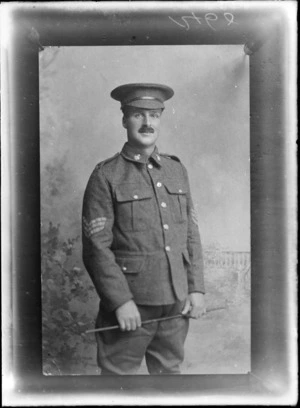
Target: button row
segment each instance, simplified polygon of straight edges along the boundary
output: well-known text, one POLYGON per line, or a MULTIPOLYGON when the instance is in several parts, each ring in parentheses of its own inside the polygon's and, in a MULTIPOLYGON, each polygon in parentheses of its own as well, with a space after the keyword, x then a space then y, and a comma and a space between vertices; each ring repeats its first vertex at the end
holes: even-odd
MULTIPOLYGON (((169 226, 168 224, 164 224, 163 227, 165 230, 169 230, 169 226)), ((165 249, 168 253, 171 250, 170 246, 166 246, 165 249)), ((164 202, 162 202, 161 205, 164 208, 168 207, 166 206, 168 205, 164 202)), ((152 164, 148 164, 148 166, 146 166, 150 169, 153 169, 153 165, 152 164)), ((162 185, 162 183, 161 182, 157 182, 157 187, 161 187, 162 185)), ((133 197, 134 199, 138 199, 138 195, 134 195, 133 197)), ((126 267, 122 267, 122 270, 125 271, 128 269, 126 267)), ((136 160, 140 159, 138 158, 140 157, 135 157, 136 160)), ((179 190, 180 193, 183 191, 179 190)), ((160 159, 159 157, 158 159, 160 159)))

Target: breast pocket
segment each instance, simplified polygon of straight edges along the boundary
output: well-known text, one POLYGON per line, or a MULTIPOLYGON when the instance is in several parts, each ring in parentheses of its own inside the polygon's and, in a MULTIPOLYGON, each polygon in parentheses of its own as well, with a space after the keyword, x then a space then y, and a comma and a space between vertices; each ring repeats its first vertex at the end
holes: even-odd
POLYGON ((168 194, 170 211, 171 211, 174 222, 177 223, 185 222, 187 219, 187 187, 181 182, 171 179, 164 182, 168 194))
POLYGON ((115 192, 116 201, 115 216, 115 222, 122 231, 143 231, 148 229, 151 225, 151 215, 153 212, 153 192, 150 186, 148 186, 137 184, 123 184, 116 187, 115 192))

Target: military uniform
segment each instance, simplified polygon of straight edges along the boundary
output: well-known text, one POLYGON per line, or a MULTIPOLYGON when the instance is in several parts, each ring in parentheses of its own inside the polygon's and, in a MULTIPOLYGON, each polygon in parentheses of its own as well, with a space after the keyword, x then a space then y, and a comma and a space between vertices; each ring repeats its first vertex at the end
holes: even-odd
MULTIPOLYGON (((95 327, 109 326, 117 323, 114 311, 120 306, 132 299, 137 304, 143 321, 144 320, 180 313, 189 292, 204 292, 203 267, 202 251, 195 210, 193 206, 186 169, 177 157, 161 154, 156 147, 150 157, 144 156, 126 143, 121 152, 97 165, 88 182, 83 201, 83 260, 100 298, 100 309, 95 327)), ((165 322, 147 325, 130 332, 111 331, 97 334, 98 350, 98 363, 104 372, 117 374, 132 373, 138 368, 145 354, 150 373, 179 373, 179 363, 183 360, 183 345, 188 329, 188 319, 173 319, 165 322)))

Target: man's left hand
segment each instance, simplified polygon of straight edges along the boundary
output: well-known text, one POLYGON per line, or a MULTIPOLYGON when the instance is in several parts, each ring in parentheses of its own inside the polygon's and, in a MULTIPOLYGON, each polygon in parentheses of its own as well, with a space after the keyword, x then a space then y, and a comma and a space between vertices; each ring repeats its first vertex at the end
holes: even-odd
POLYGON ((184 307, 182 311, 182 315, 187 315, 187 314, 192 318, 197 319, 206 313, 204 294, 203 294, 199 292, 192 292, 194 293, 190 293, 187 299, 184 307))

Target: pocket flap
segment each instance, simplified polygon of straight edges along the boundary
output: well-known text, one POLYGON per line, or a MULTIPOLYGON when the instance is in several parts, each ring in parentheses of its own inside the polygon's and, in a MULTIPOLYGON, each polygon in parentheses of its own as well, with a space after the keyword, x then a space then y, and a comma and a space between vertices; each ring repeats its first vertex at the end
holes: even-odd
POLYGON ((148 187, 143 185, 137 184, 124 184, 116 187, 115 192, 116 196, 116 200, 119 202, 123 202, 140 200, 147 199, 151 198, 154 195, 150 186, 148 187))
POLYGON ((191 263, 188 251, 187 249, 183 251, 182 254, 184 259, 187 263, 187 264, 191 265, 191 263))
POLYGON ((169 179, 164 182, 164 184, 167 190, 170 194, 177 194, 182 195, 187 193, 187 186, 183 185, 183 183, 176 180, 169 179))
POLYGON ((138 258, 117 257, 116 257, 116 261, 117 263, 121 268, 121 269, 124 274, 131 274, 138 273, 141 271, 144 264, 144 259, 138 258))

